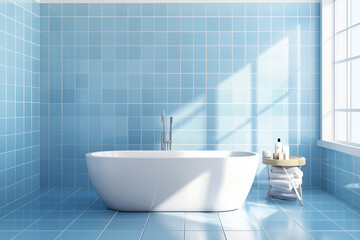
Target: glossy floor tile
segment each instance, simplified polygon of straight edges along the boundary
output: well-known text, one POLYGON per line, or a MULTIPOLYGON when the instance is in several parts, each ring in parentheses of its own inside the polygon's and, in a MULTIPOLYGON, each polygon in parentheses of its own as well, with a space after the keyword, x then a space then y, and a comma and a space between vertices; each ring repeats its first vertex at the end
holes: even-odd
POLYGON ((64 240, 68 239, 107 240, 111 239, 138 240, 236 240, 240 239, 253 240, 271 239, 272 240, 296 239, 303 240, 360 239, 360 210, 348 205, 329 194, 320 190, 304 189, 304 207, 301 207, 297 201, 269 199, 265 201, 266 189, 255 189, 251 191, 244 206, 238 210, 226 212, 119 212, 108 209, 95 192, 90 189, 41 189, 26 196, 0 209, 0 239, 37 239, 55 239, 64 240))

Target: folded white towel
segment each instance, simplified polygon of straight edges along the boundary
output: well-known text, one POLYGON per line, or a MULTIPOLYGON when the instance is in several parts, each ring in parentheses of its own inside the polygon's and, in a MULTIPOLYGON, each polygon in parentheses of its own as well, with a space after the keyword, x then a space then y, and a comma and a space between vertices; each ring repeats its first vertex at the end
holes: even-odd
MULTIPOLYGON (((295 167, 284 167, 286 170, 288 174, 294 174, 302 170, 299 169, 301 168, 295 167)), ((271 172, 274 173, 284 173, 284 171, 282 167, 272 166, 271 168, 271 172)))
MULTIPOLYGON (((275 173, 271 172, 270 174, 270 178, 273 179, 285 180, 289 180, 289 179, 286 175, 285 173, 275 173)), ((290 179, 293 179, 294 177, 293 173, 292 175, 289 175, 290 179)))
POLYGON ((290 182, 289 180, 284 180, 270 179, 270 184, 273 186, 282 187, 291 190, 293 187, 298 188, 302 183, 302 179, 294 179, 290 182))
POLYGON ((295 193, 286 193, 273 191, 272 190, 271 195, 273 198, 286 199, 296 199, 297 197, 295 193))
POLYGON ((294 178, 302 178, 303 177, 303 173, 301 170, 295 173, 294 174, 294 178))
MULTIPOLYGON (((288 176, 284 173, 286 172, 280 173, 274 172, 270 172, 270 178, 273 179, 282 179, 287 180, 289 179, 288 176)), ((298 172, 293 174, 289 174, 290 179, 291 179, 302 178, 303 174, 303 172, 301 171, 298 172)))
POLYGON ((291 190, 292 189, 282 187, 274 186, 271 187, 271 192, 275 192, 282 193, 290 194, 294 192, 291 190))
POLYGON ((285 191, 292 192, 293 186, 289 184, 290 185, 283 185, 279 186, 275 185, 271 186, 274 188, 275 187, 280 189, 284 189, 282 190, 285 191))
POLYGON ((286 185, 291 183, 292 182, 293 184, 298 185, 302 184, 302 179, 298 178, 291 180, 291 182, 289 180, 275 179, 270 179, 270 183, 271 185, 286 186, 286 185))

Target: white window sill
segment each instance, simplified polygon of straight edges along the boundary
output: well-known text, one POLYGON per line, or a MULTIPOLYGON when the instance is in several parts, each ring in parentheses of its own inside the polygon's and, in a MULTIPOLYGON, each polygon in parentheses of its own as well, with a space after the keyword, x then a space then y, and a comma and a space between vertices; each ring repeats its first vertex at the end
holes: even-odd
POLYGON ((322 140, 318 140, 317 143, 318 146, 330 149, 341 152, 358 157, 360 157, 360 147, 353 146, 339 143, 335 142, 326 141, 322 140))

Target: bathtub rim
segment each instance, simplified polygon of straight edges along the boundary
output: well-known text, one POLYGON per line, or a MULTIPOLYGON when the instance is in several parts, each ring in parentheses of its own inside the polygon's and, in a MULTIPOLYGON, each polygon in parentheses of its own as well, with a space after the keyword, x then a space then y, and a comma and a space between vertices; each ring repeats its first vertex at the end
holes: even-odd
POLYGON ((133 150, 135 151, 127 150, 116 150, 114 151, 99 151, 86 153, 85 156, 87 158, 100 158, 104 159, 123 158, 133 159, 144 158, 148 159, 153 158, 170 158, 168 157, 175 158, 246 158, 259 156, 259 153, 247 151, 239 151, 205 150, 195 151, 187 150, 183 151, 181 150, 167 151, 153 150, 155 151, 149 150, 144 151, 140 150, 133 150), (118 153, 118 155, 113 155, 110 153, 118 153))

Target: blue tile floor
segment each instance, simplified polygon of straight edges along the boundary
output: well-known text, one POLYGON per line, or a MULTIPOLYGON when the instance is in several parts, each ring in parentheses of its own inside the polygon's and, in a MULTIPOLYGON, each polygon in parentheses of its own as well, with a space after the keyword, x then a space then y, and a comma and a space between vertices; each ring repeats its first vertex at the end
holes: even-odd
POLYGON ((303 240, 308 239, 340 240, 353 239, 360 239, 360 209, 355 209, 325 192, 318 190, 304 189, 304 204, 302 208, 297 201, 275 200, 265 200, 266 189, 252 190, 243 208, 235 211, 225 212, 120 212, 109 210, 98 197, 94 190, 88 189, 40 189, 0 209, 0 239, 85 239, 89 240, 93 239, 158 240, 175 240, 179 239, 194 240, 202 240, 279 239, 303 240))

